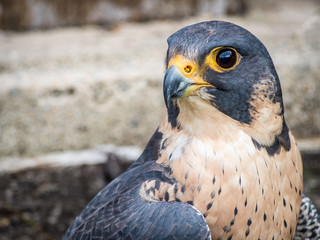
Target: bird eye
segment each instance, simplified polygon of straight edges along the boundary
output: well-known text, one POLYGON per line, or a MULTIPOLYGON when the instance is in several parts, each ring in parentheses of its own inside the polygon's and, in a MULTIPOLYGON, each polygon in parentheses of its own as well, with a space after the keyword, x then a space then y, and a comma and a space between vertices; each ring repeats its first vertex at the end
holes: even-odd
POLYGON ((231 47, 216 47, 218 48, 214 48, 206 58, 206 64, 210 66, 213 70, 220 73, 232 70, 233 69, 239 64, 241 59, 241 55, 234 49, 231 47))
POLYGON ((226 48, 228 49, 223 49, 218 52, 216 56, 216 61, 219 66, 224 69, 228 69, 233 67, 237 62, 237 56, 236 52, 232 49, 230 49, 226 48))

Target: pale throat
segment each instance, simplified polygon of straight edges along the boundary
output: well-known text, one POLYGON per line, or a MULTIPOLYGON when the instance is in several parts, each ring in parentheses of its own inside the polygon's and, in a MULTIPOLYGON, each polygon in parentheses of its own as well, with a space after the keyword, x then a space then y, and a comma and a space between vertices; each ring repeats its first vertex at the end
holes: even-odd
POLYGON ((228 140, 232 140, 236 132, 242 131, 240 123, 218 110, 210 101, 196 95, 194 96, 190 96, 186 98, 182 98, 177 101, 179 108, 179 114, 177 118, 178 125, 180 126, 180 130, 186 134, 192 137, 203 137, 213 139, 219 139, 223 138, 228 140))
POLYGON ((236 136, 244 133, 262 145, 266 146, 270 146, 274 143, 276 136, 280 134, 282 130, 283 121, 283 117, 280 112, 280 103, 270 103, 273 101, 268 102, 265 106, 257 104, 256 109, 260 111, 253 116, 253 121, 249 124, 241 123, 218 110, 212 103, 203 96, 195 95, 190 96, 181 98, 176 100, 175 104, 177 104, 179 108, 179 113, 177 117, 177 121, 179 128, 175 130, 181 131, 185 134, 191 137, 207 137, 213 140, 218 139, 224 139, 231 142, 236 139, 236 136))

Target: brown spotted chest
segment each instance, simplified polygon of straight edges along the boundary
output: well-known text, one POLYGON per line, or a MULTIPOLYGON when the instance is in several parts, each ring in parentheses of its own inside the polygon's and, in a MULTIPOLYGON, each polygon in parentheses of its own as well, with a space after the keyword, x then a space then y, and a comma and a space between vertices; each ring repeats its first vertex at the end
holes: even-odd
POLYGON ((171 184, 153 180, 143 183, 140 194, 147 201, 179 201, 191 204, 203 214, 211 231, 212 239, 291 239, 295 231, 302 193, 302 169, 300 155, 293 139, 290 135, 292 146, 291 150, 287 152, 283 147, 273 156, 269 156, 265 149, 257 149, 249 136, 240 130, 233 132, 232 136, 224 138, 211 138, 206 135, 196 136, 191 136, 182 131, 169 129, 164 125, 161 130, 164 136, 160 147, 159 157, 157 163, 163 165, 175 183, 171 184))

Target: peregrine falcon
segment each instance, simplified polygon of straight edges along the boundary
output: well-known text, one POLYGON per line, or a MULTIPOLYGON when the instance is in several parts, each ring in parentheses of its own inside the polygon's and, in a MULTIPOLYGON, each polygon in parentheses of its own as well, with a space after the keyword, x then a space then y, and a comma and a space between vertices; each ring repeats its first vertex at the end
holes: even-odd
POLYGON ((164 100, 167 110, 163 120, 149 141, 143 153, 129 169, 106 186, 87 206, 68 229, 64 239, 237 239, 288 239, 320 236, 319 217, 310 200, 303 196, 303 171, 300 153, 295 140, 288 128, 284 116, 284 109, 280 82, 271 58, 266 48, 256 37, 246 30, 231 23, 219 21, 208 21, 185 27, 168 37, 168 49, 166 59, 166 72, 163 85, 164 100))

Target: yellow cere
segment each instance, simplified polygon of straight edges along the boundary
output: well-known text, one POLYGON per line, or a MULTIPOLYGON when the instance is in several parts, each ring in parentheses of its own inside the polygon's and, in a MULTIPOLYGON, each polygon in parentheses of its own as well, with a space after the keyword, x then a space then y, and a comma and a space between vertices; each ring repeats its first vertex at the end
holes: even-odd
POLYGON ((202 87, 215 87, 202 79, 201 72, 197 64, 191 60, 181 55, 177 55, 169 61, 168 68, 173 65, 174 65, 179 68, 180 72, 186 77, 194 82, 194 84, 191 84, 185 91, 183 96, 188 96, 190 95, 199 88, 202 87))
POLYGON ((193 74, 198 73, 198 68, 197 64, 181 55, 177 55, 169 61, 168 68, 173 65, 177 66, 181 72, 183 74, 188 77, 193 74))
POLYGON ((210 67, 215 71, 220 73, 232 70, 240 63, 241 57, 239 53, 233 48, 229 47, 216 47, 218 48, 214 48, 207 56, 205 60, 205 65, 209 66, 210 67), (226 49, 228 49, 233 50, 236 54, 236 61, 234 65, 232 67, 228 68, 224 68, 218 65, 217 61, 217 57, 220 51, 226 49))

